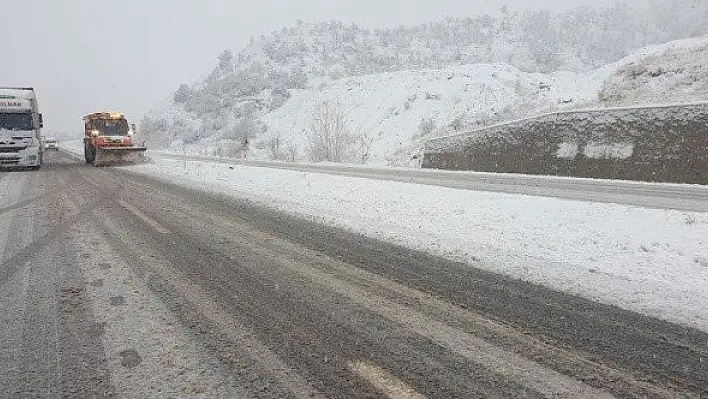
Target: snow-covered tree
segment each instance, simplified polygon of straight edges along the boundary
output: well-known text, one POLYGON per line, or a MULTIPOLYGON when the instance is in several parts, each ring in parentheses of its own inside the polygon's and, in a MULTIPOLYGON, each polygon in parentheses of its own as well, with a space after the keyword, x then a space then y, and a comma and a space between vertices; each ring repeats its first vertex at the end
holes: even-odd
POLYGON ((426 136, 433 132, 437 127, 436 119, 432 118, 427 119, 423 118, 420 122, 418 130, 420 135, 422 136, 426 136))
POLYGON ((224 138, 235 140, 241 140, 245 138, 249 138, 248 139, 256 137, 260 131, 258 124, 252 116, 246 116, 239 119, 237 123, 233 127, 227 134, 224 138))
POLYGON ((174 97, 174 103, 185 103, 191 99, 195 96, 195 91, 186 84, 181 84, 177 91, 175 92, 174 97))
POLYGON ((225 49, 220 54, 217 59, 218 59, 218 70, 224 73, 232 72, 234 69, 233 61, 234 57, 231 50, 225 49))

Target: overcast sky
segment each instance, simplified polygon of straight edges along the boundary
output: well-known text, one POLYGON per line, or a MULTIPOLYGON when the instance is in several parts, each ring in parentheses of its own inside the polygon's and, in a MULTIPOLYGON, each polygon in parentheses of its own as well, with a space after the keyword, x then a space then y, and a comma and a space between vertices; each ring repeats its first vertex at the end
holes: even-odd
MULTIPOLYGON (((80 135, 82 130, 81 118, 84 114, 105 109, 125 111, 136 122, 156 103, 167 97, 181 83, 193 83, 214 67, 217 54, 226 47, 238 51, 248 42, 249 38, 291 25, 298 19, 309 22, 337 19, 370 27, 391 27, 451 17, 473 16, 498 10, 505 2, 490 0, 269 0, 262 1, 220 0, 0 0, 0 24, 3 36, 0 40, 0 85, 30 85, 36 87, 46 123, 46 134, 65 132, 80 135)), ((555 10, 586 4, 605 6, 616 0, 507 0, 506 4, 513 10, 540 8, 555 10)), ((647 0, 624 0, 625 4, 642 2, 647 0)))

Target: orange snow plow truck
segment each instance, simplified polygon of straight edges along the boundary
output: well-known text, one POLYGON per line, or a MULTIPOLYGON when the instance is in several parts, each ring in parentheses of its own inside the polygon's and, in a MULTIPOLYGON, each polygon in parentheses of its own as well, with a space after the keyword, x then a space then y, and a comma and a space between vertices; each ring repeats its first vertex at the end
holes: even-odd
POLYGON ((142 162, 145 160, 145 147, 134 144, 135 124, 129 124, 123 113, 117 112, 98 112, 84 116, 85 131, 84 142, 84 151, 86 163, 96 166, 113 165, 142 162))

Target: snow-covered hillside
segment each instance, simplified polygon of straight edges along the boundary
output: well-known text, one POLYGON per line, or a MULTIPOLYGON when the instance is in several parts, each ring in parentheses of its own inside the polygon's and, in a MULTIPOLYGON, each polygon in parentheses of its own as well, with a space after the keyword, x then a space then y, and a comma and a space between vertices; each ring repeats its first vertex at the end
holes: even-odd
MULTIPOLYGON (((628 13, 619 6, 603 13, 588 9, 555 16, 543 13, 515 14, 507 11, 498 17, 452 20, 409 28, 375 31, 333 22, 316 25, 301 23, 252 41, 248 47, 236 55, 226 50, 220 55, 218 65, 207 78, 192 85, 184 85, 142 119, 141 130, 151 147, 229 156, 247 155, 260 159, 364 162, 370 164, 415 165, 417 152, 425 138, 458 133, 492 124, 562 109, 706 100, 706 61, 708 37, 703 36, 632 50, 628 47, 649 39, 670 38, 688 29, 692 32, 708 31, 695 21, 681 27, 660 22, 657 14, 628 13), (620 20, 635 33, 633 40, 585 37, 588 26, 609 28, 620 20), (314 146, 315 124, 320 126, 320 138, 334 130, 341 134, 326 145, 314 146), (546 21, 546 30, 530 29, 533 22, 546 21), (571 28, 568 22, 587 21, 571 28), (542 56, 552 47, 552 57, 542 56), (614 63, 596 66, 614 58, 614 63)), ((667 10, 679 10, 682 0, 675 0, 667 10)), ((708 7, 692 10, 708 14, 708 7)))
MULTIPOLYGON (((277 138, 283 154, 290 147, 291 153, 282 159, 306 160, 307 135, 314 116, 321 104, 336 104, 348 118, 354 131, 366 141, 367 147, 360 155, 370 164, 407 164, 422 138, 468 130, 488 124, 560 109, 614 105, 652 104, 667 101, 708 100, 705 84, 708 38, 703 37, 678 41, 642 49, 620 61, 588 73, 560 72, 551 74, 525 73, 509 65, 474 65, 452 66, 436 70, 403 71, 332 80, 321 80, 312 88, 291 90, 291 95, 281 106, 258 117, 258 133, 250 148, 251 155, 261 159, 271 159, 270 141, 277 138), (627 74, 639 70, 648 72, 641 74, 627 74)), ((191 116, 181 104, 175 104, 168 99, 152 113, 173 131, 181 129, 198 130, 204 122, 191 116)), ((227 151, 233 141, 217 136, 205 136, 202 140, 187 146, 190 152, 214 153, 227 151)), ((180 137, 175 137, 171 145, 172 150, 181 150, 184 144, 180 137)), ((252 103, 256 104, 264 99, 256 97, 252 103)))
POLYGON ((600 81, 576 73, 560 73, 551 75, 524 73, 509 65, 466 65, 433 70, 397 72, 342 79, 322 84, 316 89, 293 91, 293 95, 284 105, 260 118, 268 126, 270 135, 290 137, 302 148, 306 147, 307 133, 313 117, 322 104, 337 104, 350 119, 358 132, 363 133, 370 144, 369 160, 376 165, 390 160, 391 155, 410 143, 412 138, 430 134, 442 127, 452 125, 459 128, 495 115, 530 109, 541 111, 594 100, 600 81))

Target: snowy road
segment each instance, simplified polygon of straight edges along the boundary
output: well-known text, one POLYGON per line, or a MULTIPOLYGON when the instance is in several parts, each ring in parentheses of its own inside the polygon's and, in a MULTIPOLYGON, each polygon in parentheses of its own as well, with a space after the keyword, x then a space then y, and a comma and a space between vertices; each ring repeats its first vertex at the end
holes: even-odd
MULTIPOLYGON (((663 209, 697 212, 708 212, 708 187, 695 185, 659 184, 636 182, 523 175, 474 172, 458 172, 437 170, 394 168, 368 168, 356 166, 301 164, 254 161, 247 161, 246 166, 274 168, 294 171, 331 174, 336 175, 403 182, 471 190, 558 198, 605 203, 613 203, 663 209)), ((207 156, 189 155, 187 159, 195 161, 224 162, 232 165, 235 160, 207 156)), ((166 152, 151 152, 152 156, 166 159, 183 160, 185 156, 166 152)))
POLYGON ((255 206, 248 202, 180 187, 120 169, 86 167, 60 153, 49 154, 46 167, 37 172, 0 173, 0 369, 0 396, 19 392, 56 396, 117 394, 132 397, 196 394, 259 397, 502 397, 708 396, 708 334, 483 271, 465 265, 255 206))

